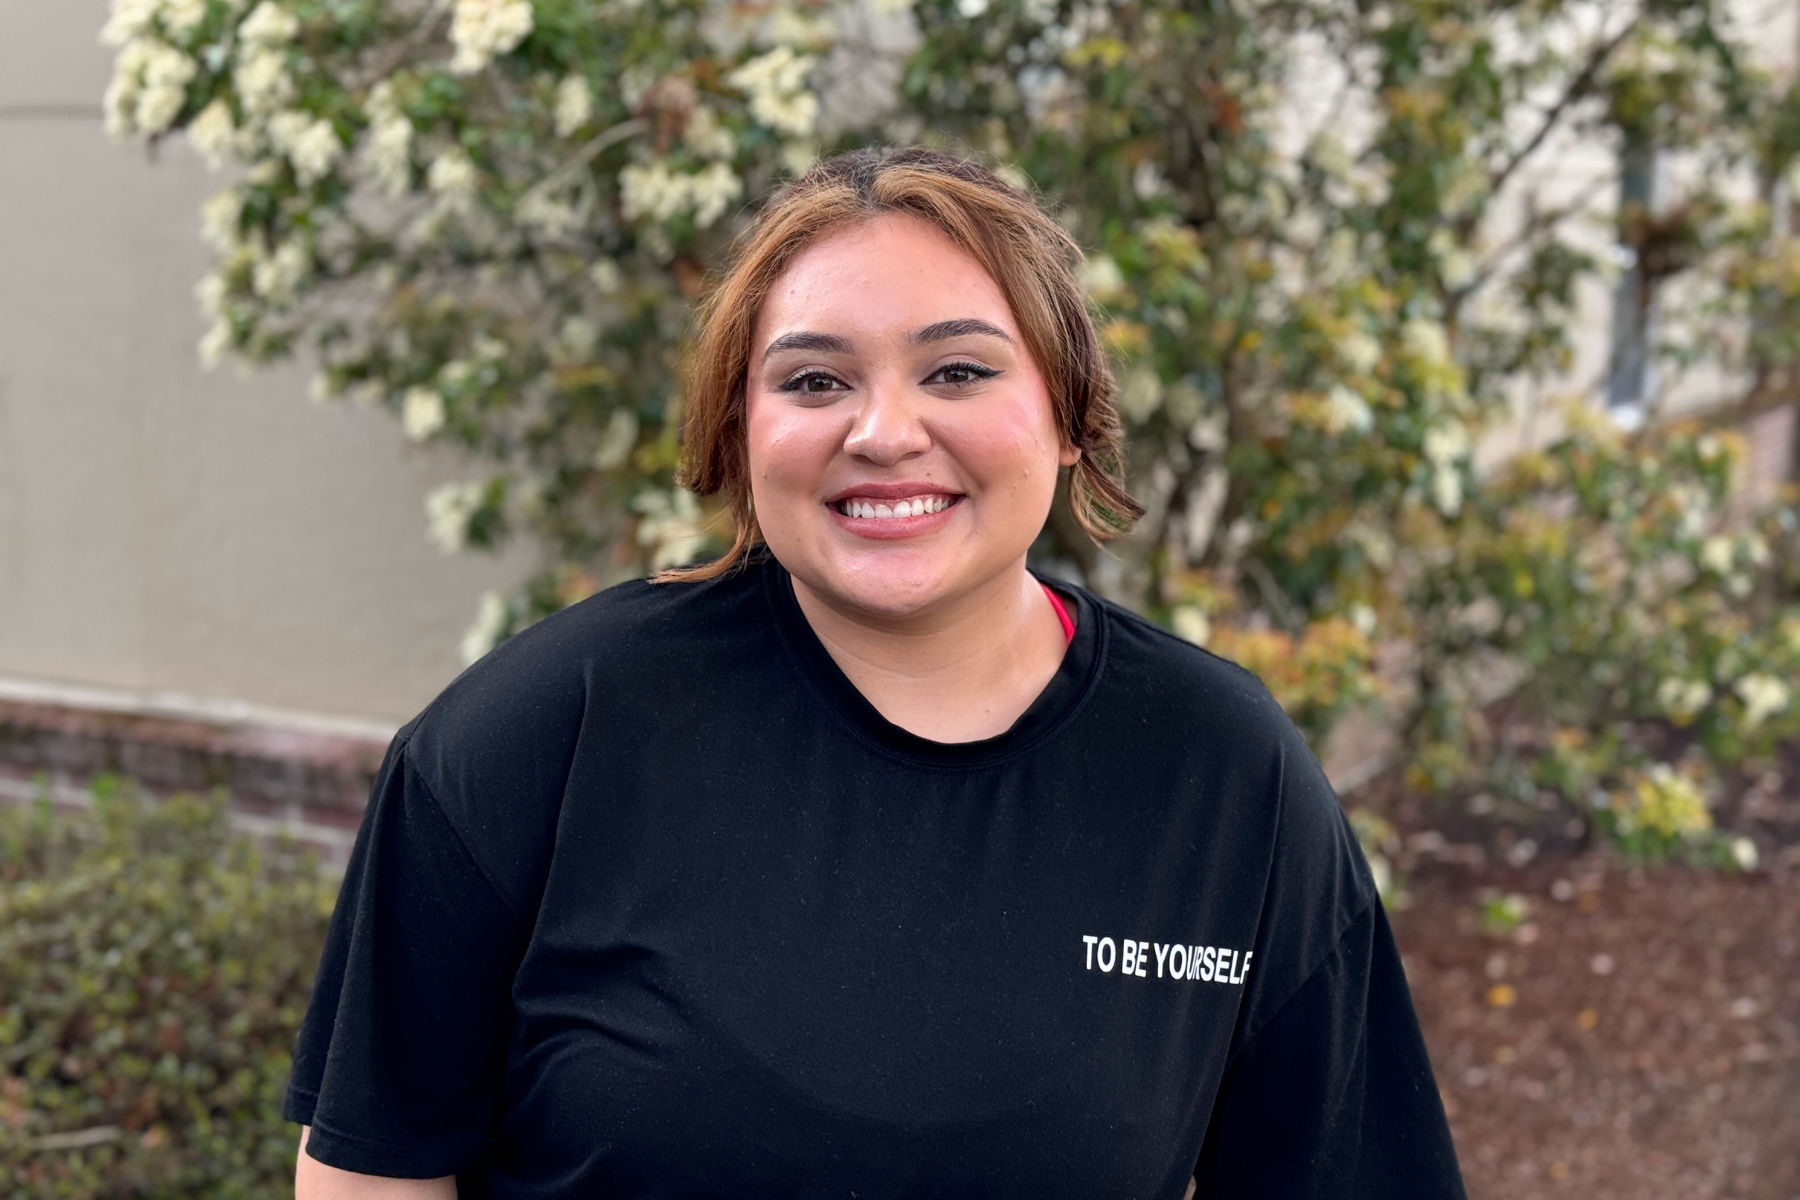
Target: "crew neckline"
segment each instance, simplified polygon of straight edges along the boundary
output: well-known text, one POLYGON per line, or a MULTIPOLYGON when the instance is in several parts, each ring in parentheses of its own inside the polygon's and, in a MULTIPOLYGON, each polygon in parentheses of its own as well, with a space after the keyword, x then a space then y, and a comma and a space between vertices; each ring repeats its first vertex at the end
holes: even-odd
POLYGON ((1038 696, 1009 728, 993 737, 969 742, 942 742, 922 737, 888 720, 851 682, 816 635, 797 600, 790 574, 770 555, 763 584, 777 627, 800 673, 815 690, 830 714, 853 734, 888 755, 913 764, 940 767, 970 767, 990 765, 1023 753, 1064 724, 1082 705, 1097 682, 1104 657, 1106 634, 1101 608, 1084 591, 1062 581, 1047 579, 1034 571, 1033 578, 1050 587, 1074 610, 1075 630, 1057 670, 1038 696))

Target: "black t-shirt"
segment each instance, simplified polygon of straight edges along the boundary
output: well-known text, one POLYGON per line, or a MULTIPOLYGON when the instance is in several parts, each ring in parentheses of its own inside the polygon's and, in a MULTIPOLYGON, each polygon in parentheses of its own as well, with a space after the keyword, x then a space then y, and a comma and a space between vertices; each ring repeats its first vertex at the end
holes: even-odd
POLYGON ((618 586, 526 630, 465 673, 395 738, 365 814, 296 1051, 286 1115, 313 1128, 308 1151, 324 1163, 379 1176, 459 1176, 463 1193, 502 1197, 1181 1197, 1194 1177, 1201 1197, 1461 1197, 1450 1138, 1385 917, 1338 802, 1300 736, 1253 676, 1084 591, 1063 587, 1078 625, 1059 672, 1012 729, 979 743, 937 744, 891 725, 854 689, 809 629, 784 570, 767 558, 713 582, 618 586))

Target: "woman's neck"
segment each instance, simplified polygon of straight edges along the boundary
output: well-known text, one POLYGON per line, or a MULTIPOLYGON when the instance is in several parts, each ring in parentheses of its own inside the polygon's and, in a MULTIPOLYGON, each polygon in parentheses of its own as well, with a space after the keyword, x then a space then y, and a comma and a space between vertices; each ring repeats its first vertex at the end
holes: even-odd
POLYGON ((1062 627, 1039 582, 1025 570, 1022 559, 1016 568, 943 607, 902 620, 879 620, 835 604, 794 578, 796 599, 814 633, 852 684, 887 720, 923 738, 950 743, 980 740, 1002 733, 1031 705, 1058 670, 1067 645, 1062 627))

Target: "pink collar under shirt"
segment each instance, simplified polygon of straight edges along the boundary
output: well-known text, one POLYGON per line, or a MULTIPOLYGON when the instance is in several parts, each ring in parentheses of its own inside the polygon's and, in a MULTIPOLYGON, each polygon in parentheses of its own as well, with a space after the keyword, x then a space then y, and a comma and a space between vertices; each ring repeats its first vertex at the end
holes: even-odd
POLYGON ((1040 581, 1042 587, 1051 604, 1062 627, 1065 637, 1065 644, 1072 643, 1075 631, 1075 625, 1063 601, 1048 584, 1044 584, 1040 581))

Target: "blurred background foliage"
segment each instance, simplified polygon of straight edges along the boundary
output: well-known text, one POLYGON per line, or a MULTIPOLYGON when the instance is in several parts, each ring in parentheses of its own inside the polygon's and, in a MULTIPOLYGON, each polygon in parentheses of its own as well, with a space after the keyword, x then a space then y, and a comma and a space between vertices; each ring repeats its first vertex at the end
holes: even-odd
POLYGON ((294 1131, 280 1116, 293 1042, 311 987, 335 890, 310 854, 230 834, 224 801, 180 797, 151 805, 130 790, 102 780, 89 810, 53 810, 48 802, 0 805, 0 1192, 12 1197, 291 1197, 294 1131))
POLYGON ((1800 136, 1800 92, 1759 65, 1752 36, 1715 0, 1602 4, 1539 0, 824 0, 117 0, 104 37, 120 49, 106 107, 114 134, 156 140, 178 131, 227 172, 202 221, 219 259, 198 294, 213 323, 200 352, 261 363, 302 352, 316 367, 316 397, 390 408, 411 438, 464 450, 470 475, 425 498, 430 535, 448 552, 531 538, 542 561, 512 596, 486 596, 464 647, 468 655, 611 582, 719 549, 724 528, 708 505, 675 485, 681 360, 694 302, 762 197, 825 153, 877 141, 940 143, 977 154, 1045 198, 1090 253, 1081 271, 1119 372, 1136 491, 1150 511, 1135 536, 1101 550, 1058 510, 1036 559, 1257 670, 1318 746, 1350 711, 1372 706, 1396 736, 1407 785, 1573 814, 1647 857, 1691 847, 1715 854, 1707 804, 1727 772, 1800 732, 1800 533, 1789 491, 1755 512, 1743 499, 1741 418, 1792 400, 1800 262, 1787 196, 1800 136), (1641 353, 1657 375, 1618 422, 1580 405, 1520 416, 1572 364, 1583 299, 1611 291, 1615 327, 1651 329, 1641 353), (1574 146, 1611 156, 1600 225, 1592 186, 1571 195, 1542 164, 1574 146), (1668 399, 1686 379, 1712 380, 1707 414, 1676 420, 1668 399), (1673 184, 1652 204, 1646 162, 1673 184))

